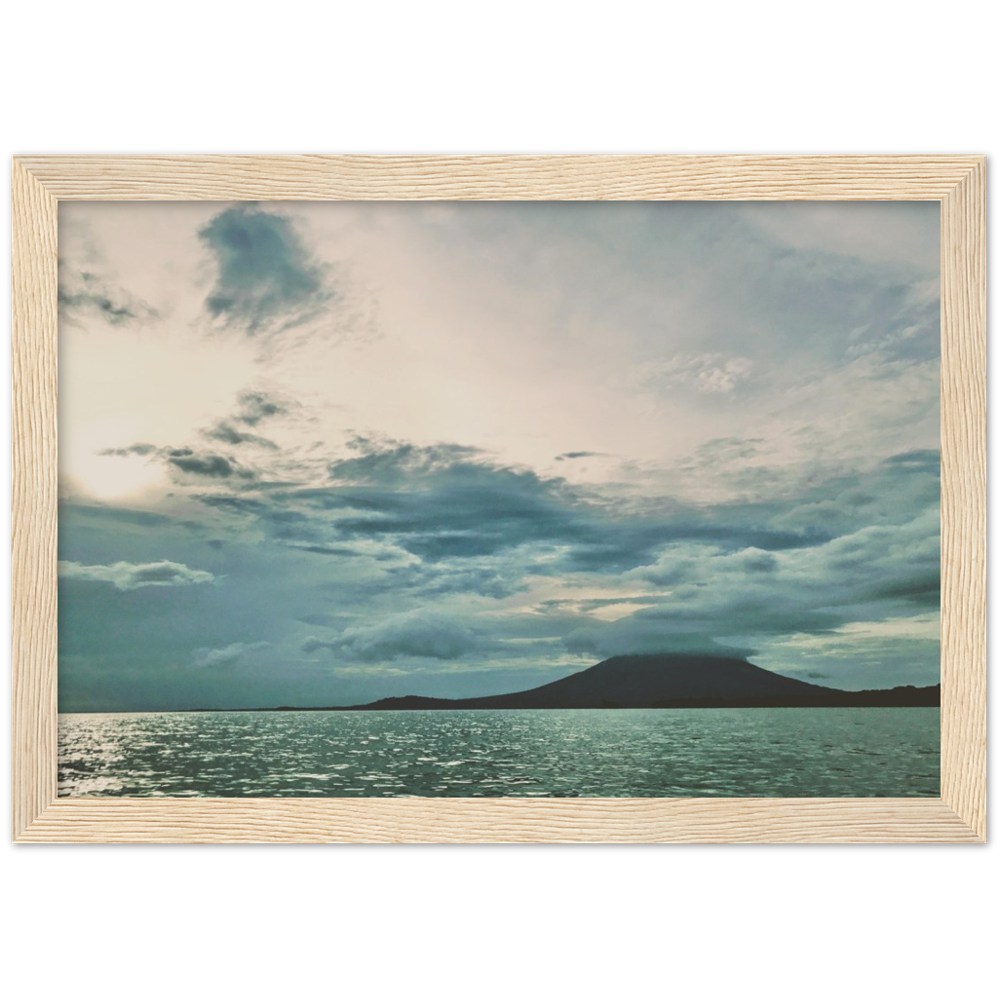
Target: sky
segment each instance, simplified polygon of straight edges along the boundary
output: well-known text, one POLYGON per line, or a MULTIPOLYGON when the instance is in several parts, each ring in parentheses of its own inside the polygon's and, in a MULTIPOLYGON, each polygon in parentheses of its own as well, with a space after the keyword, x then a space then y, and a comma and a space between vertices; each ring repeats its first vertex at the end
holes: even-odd
POLYGON ((535 687, 617 654, 691 652, 745 656, 762 668, 847 690, 938 683, 940 654, 940 335, 938 203, 540 202, 511 203, 59 203, 60 334, 59 701, 61 712, 355 704, 390 695, 476 696, 535 687))

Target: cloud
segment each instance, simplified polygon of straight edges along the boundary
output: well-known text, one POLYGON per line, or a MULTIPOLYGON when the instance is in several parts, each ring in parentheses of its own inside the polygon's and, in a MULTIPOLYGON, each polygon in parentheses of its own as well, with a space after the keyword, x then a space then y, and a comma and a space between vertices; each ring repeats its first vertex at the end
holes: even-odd
POLYGON ((106 456, 127 457, 132 455, 145 457, 160 453, 160 450, 157 446, 146 443, 138 443, 127 446, 101 449, 96 453, 101 456, 106 456))
POLYGON ((111 522, 112 530, 117 531, 121 523, 149 528, 160 527, 173 523, 172 518, 155 512, 114 506, 102 506, 78 503, 62 503, 60 507, 60 517, 65 512, 70 512, 101 521, 111 522))
POLYGON ((386 489, 310 491, 314 502, 333 508, 346 508, 334 523, 338 533, 349 538, 367 538, 389 542, 427 561, 488 556, 531 542, 546 544, 570 543, 589 530, 570 504, 563 505, 550 495, 548 487, 532 473, 510 470, 453 466, 418 489, 404 492, 386 489))
POLYGON ((233 666, 242 660, 249 653, 271 647, 271 642, 259 641, 261 642, 248 643, 236 642, 220 648, 211 648, 205 647, 194 650, 193 665, 198 668, 221 668, 233 666))
POLYGON ((348 443, 348 447, 359 453, 354 457, 333 461, 329 467, 331 479, 347 484, 383 486, 417 482, 458 467, 485 468, 484 464, 472 465, 473 461, 484 455, 481 449, 450 443, 422 446, 390 439, 383 440, 356 435, 348 443))
POLYGON ((485 559, 464 558, 447 560, 436 563, 414 562, 391 568, 386 572, 393 587, 425 596, 452 595, 474 595, 496 599, 501 599, 528 588, 523 579, 526 567, 518 560, 493 556, 485 559))
POLYGON ((565 637, 564 644, 570 652, 599 659, 620 655, 663 654, 679 654, 742 657, 752 656, 756 650, 750 647, 717 642, 711 634, 697 631, 686 632, 654 626, 642 629, 634 627, 626 630, 613 623, 603 628, 593 627, 574 630, 565 637))
POLYGON ((164 449, 162 453, 168 464, 184 473, 199 477, 223 479, 234 477, 249 479, 255 478, 255 473, 241 466, 234 460, 212 453, 195 453, 191 448, 180 448, 176 449, 164 449))
POLYGON ((481 644, 476 634, 458 621, 438 613, 418 610, 393 615, 377 620, 371 625, 349 627, 332 640, 321 640, 311 635, 303 641, 301 648, 308 654, 326 648, 342 659, 371 663, 410 657, 450 661, 476 650, 481 644))
POLYGON ((914 450, 890 456, 883 460, 882 465, 884 469, 900 470, 907 473, 920 472, 931 475, 936 479, 940 472, 940 454, 937 450, 923 449, 914 450))
POLYGON ((736 641, 789 634, 824 634, 854 622, 909 616, 939 602, 939 513, 931 507, 904 524, 869 525, 816 546, 774 553, 751 548, 729 553, 687 540, 663 549, 655 564, 631 571, 626 578, 664 589, 654 607, 642 608, 631 615, 606 624, 589 622, 567 634, 565 642, 570 651, 607 655, 619 653, 674 651, 692 636, 736 641))
POLYGON ((814 250, 850 256, 875 263, 904 263, 928 272, 937 272, 940 262, 939 253, 940 217, 937 206, 922 203, 850 202, 805 203, 801 202, 744 203, 739 210, 744 217, 769 235, 798 250, 814 250))
POLYGON ((305 552, 327 556, 343 558, 355 558, 370 554, 362 550, 345 546, 337 546, 318 544, 306 544, 296 541, 289 542, 289 547, 305 552))
POLYGON ((572 460, 590 457, 601 457, 604 453, 588 451, 572 451, 555 456, 556 461, 572 460))
POLYGON ((218 422, 210 428, 202 432, 203 436, 211 440, 218 440, 229 445, 236 446, 243 444, 253 444, 272 450, 277 450, 277 445, 271 440, 255 434, 239 430, 232 423, 223 420, 218 422))
MULTIPOLYGON (((220 496, 198 497, 205 503, 255 516, 270 537, 292 544, 341 547, 346 543, 367 542, 370 554, 384 558, 394 550, 416 556, 429 586, 428 565, 466 562, 467 578, 477 593, 512 593, 528 566, 541 575, 562 572, 613 573, 652 563, 660 549, 676 541, 699 541, 729 552, 751 547, 778 551, 823 543, 836 534, 809 520, 803 526, 774 524, 774 516, 787 508, 787 502, 777 505, 693 506, 665 496, 643 505, 622 504, 621 499, 571 486, 560 478, 545 478, 530 470, 493 463, 479 450, 453 444, 422 445, 355 438, 351 445, 357 454, 330 464, 331 486, 273 490, 261 500, 220 496), (519 565, 505 564, 502 574, 486 562, 502 559, 519 549, 519 565)), ((435 585, 450 590, 440 574, 435 585)))
POLYGON ((678 355, 668 360, 647 365, 644 372, 648 380, 657 381, 666 386, 684 386, 709 394, 731 394, 739 383, 747 379, 753 368, 753 364, 748 358, 740 356, 727 356, 716 352, 693 355, 678 355))
POLYGON ((61 261, 59 269, 58 304, 61 318, 65 321, 77 322, 81 316, 89 315, 99 317, 114 326, 127 325, 141 321, 158 318, 157 311, 122 288, 113 286, 110 280, 102 277, 89 270, 77 270, 61 261))
MULTIPOLYGON (((938 455, 932 451, 911 451, 892 456, 865 472, 810 478, 806 486, 771 501, 684 504, 665 496, 629 505, 523 469, 495 464, 482 451, 457 445, 355 439, 353 456, 331 463, 331 486, 275 491, 253 499, 213 497, 204 501, 248 515, 272 538, 304 552, 368 563, 351 572, 353 601, 381 601, 388 593, 409 600, 459 602, 473 615, 485 599, 499 602, 549 581, 575 587, 578 597, 538 602, 535 613, 562 628, 567 647, 576 654, 657 651, 704 638, 732 642, 791 633, 820 634, 862 618, 910 614, 939 600, 938 455), (632 607, 618 596, 591 600, 606 581, 632 586, 632 607), (603 605, 614 606, 614 621, 603 605)), ((348 658, 387 655, 381 629, 314 641, 348 658)), ((760 439, 720 438, 706 444, 698 461, 727 463, 762 452, 760 439)))
POLYGON ((782 673, 808 678, 813 677, 834 685, 852 688, 876 686, 886 688, 901 684, 932 685, 940 680, 940 615, 936 610, 930 614, 880 621, 851 623, 829 632, 818 634, 791 634, 767 643, 755 654, 754 662, 782 673))
POLYGON ((700 445, 690 463, 681 467, 689 470, 702 466, 732 465, 738 462, 758 456, 761 452, 764 438, 750 438, 730 437, 712 439, 700 445))
POLYGON ((210 315, 227 326, 239 326, 250 336, 291 328, 315 316, 330 298, 325 282, 324 270, 303 244, 290 217, 248 206, 240 206, 223 210, 198 232, 199 237, 215 257, 218 269, 215 286, 204 304, 210 315))
POLYGON ((235 478, 249 480, 257 478, 257 474, 251 470, 244 467, 234 459, 209 452, 195 452, 191 447, 160 447, 145 443, 137 443, 129 446, 103 449, 97 452, 98 455, 124 457, 133 455, 160 459, 169 467, 191 476, 213 479, 224 479, 235 478))
POLYGON ((274 416, 282 415, 288 412, 288 404, 275 395, 261 391, 245 390, 239 394, 238 399, 239 407, 233 419, 249 426, 257 426, 261 421, 274 416))
POLYGON ((275 442, 258 434, 242 429, 238 424, 254 428, 262 422, 287 413, 290 406, 286 401, 273 394, 257 390, 244 390, 237 396, 237 408, 229 418, 217 420, 212 426, 202 431, 202 436, 210 440, 217 440, 234 447, 246 444, 254 445, 273 451, 278 447, 275 442))
POLYGON ((234 514, 245 516, 261 516, 270 509, 265 502, 251 497, 237 496, 222 494, 193 494, 192 498, 207 506, 234 514))
POLYGON ((109 583, 121 591, 129 591, 147 587, 173 587, 209 583, 216 579, 211 572, 189 568, 183 564, 163 560, 163 561, 140 564, 125 562, 119 562, 109 565, 85 565, 71 561, 60 561, 58 565, 59 574, 61 578, 109 583))
POLYGON ((359 455, 332 463, 329 470, 335 485, 299 492, 299 498, 317 507, 345 512, 336 518, 336 531, 347 537, 386 538, 414 554, 430 560, 488 555, 533 540, 565 540, 574 530, 573 496, 564 491, 563 480, 544 480, 532 471, 491 464, 478 449, 452 444, 422 446, 394 441, 378 442, 360 438, 351 443, 359 455))

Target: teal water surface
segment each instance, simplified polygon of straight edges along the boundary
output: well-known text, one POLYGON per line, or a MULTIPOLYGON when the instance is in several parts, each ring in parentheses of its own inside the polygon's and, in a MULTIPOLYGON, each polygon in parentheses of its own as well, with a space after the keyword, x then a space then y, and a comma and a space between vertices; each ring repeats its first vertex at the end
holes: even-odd
POLYGON ((939 796, 940 711, 935 708, 786 708, 778 709, 527 710, 521 711, 144 713, 59 715, 59 796, 271 797, 276 796, 510 796, 579 797, 772 796, 788 797, 939 796))

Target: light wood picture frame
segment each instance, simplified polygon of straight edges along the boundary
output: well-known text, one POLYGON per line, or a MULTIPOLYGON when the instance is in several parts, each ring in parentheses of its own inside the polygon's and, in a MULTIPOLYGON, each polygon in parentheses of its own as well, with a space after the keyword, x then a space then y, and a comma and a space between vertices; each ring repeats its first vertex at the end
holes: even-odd
POLYGON ((24 842, 985 842, 986 832, 986 447, 985 157, 947 156, 19 156, 13 160, 13 622, 13 840, 24 842), (942 577, 941 710, 941 796, 935 799, 290 799, 56 799, 57 723, 57 210, 62 200, 346 200, 926 200, 941 202, 942 577))

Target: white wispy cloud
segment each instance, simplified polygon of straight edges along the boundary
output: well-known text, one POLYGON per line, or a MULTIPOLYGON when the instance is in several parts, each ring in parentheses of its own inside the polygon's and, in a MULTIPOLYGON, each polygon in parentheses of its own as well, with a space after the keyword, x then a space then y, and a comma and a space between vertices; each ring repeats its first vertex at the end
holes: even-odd
POLYGON ((677 385, 686 386, 705 393, 731 393, 739 383, 746 380, 754 369, 751 359, 741 356, 729 356, 719 353, 705 353, 689 355, 679 355, 662 362, 653 362, 643 366, 643 374, 647 382, 657 382, 664 386, 677 385))
POLYGON ((479 644, 478 636, 460 622, 441 614, 417 610, 388 616, 369 625, 348 627, 336 638, 325 641, 309 635, 302 643, 303 652, 311 653, 321 649, 328 649, 347 660, 370 662, 408 657, 442 660, 454 660, 475 650, 479 644))
POLYGON ((144 563, 131 563, 123 561, 108 565, 86 565, 71 561, 59 561, 58 574, 65 579, 85 580, 108 583, 124 592, 150 586, 165 587, 184 586, 211 582, 217 578, 211 572, 191 568, 180 563, 163 560, 158 562, 144 563))
POLYGON ((195 650, 193 661, 194 666, 201 668, 226 667, 234 665, 242 660, 249 653, 271 647, 271 642, 260 641, 252 643, 235 642, 223 647, 215 648, 203 647, 195 650))

